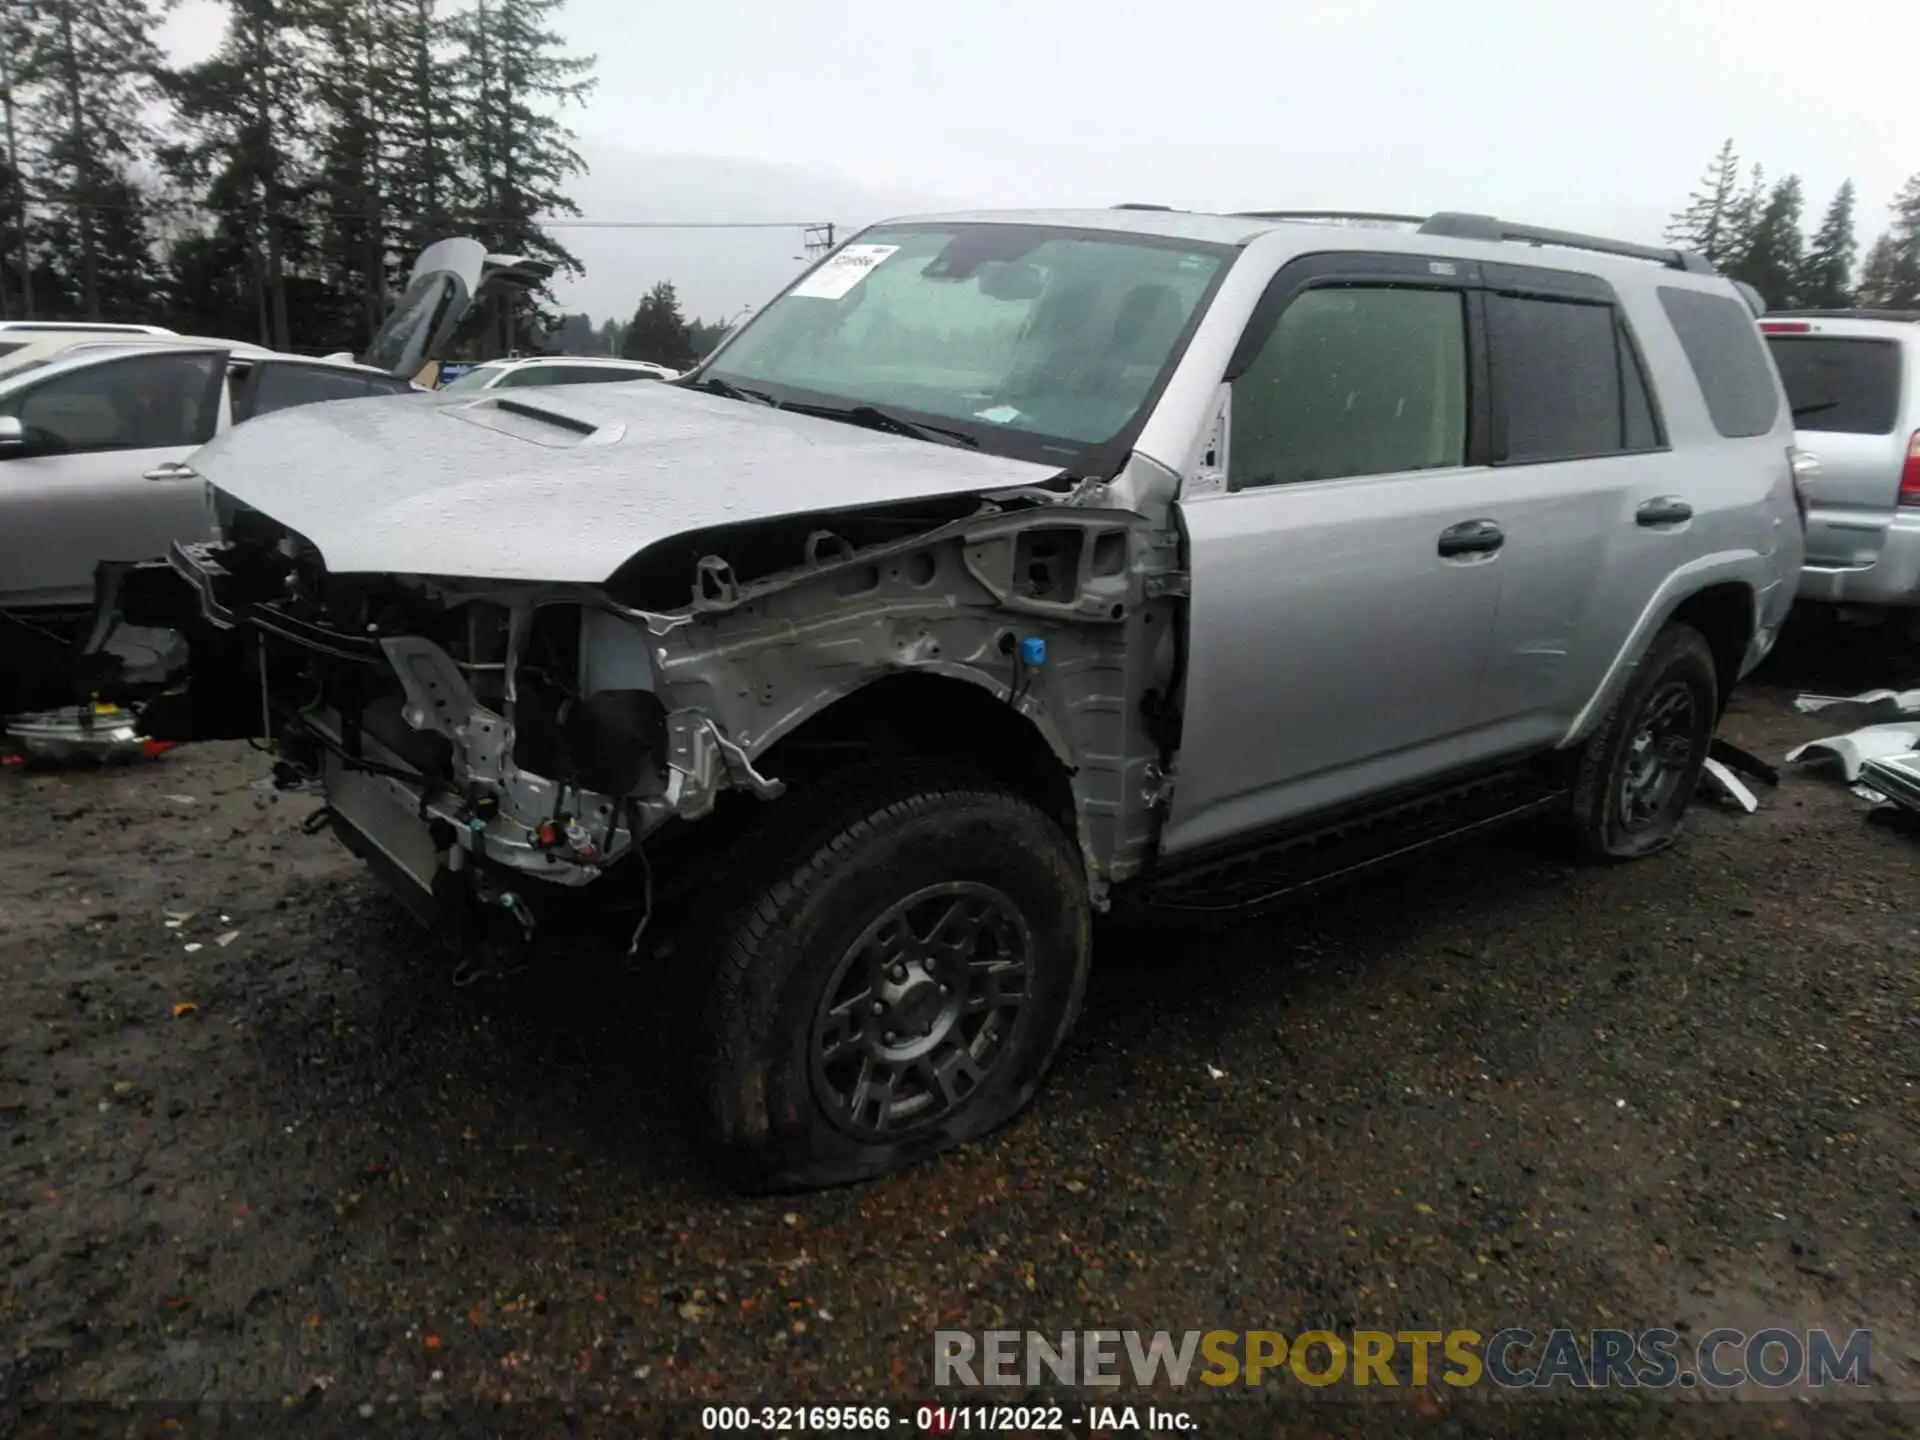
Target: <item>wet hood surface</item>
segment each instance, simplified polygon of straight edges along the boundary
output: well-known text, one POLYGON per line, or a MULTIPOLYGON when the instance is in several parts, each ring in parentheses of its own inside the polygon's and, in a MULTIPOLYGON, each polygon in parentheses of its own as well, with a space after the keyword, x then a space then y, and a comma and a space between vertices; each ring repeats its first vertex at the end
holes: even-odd
POLYGON ((546 390, 396 396, 298 407, 240 425, 193 455, 192 467, 226 495, 306 537, 335 573, 387 572, 509 580, 601 583, 639 550, 674 535, 731 523, 973 493, 1041 482, 1059 473, 1051 467, 903 437, 662 384, 636 382, 546 390))

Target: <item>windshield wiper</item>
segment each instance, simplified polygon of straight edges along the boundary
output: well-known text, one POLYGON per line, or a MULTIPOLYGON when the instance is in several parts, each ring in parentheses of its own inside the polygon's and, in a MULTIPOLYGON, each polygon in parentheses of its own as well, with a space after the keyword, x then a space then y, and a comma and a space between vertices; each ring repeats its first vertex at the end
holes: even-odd
POLYGON ((1791 414, 1795 418, 1836 408, 1840 402, 1836 400, 1832 400, 1793 407, 1791 414))
POLYGON ((716 377, 706 377, 691 383, 690 388, 696 388, 728 398, 779 408, 772 396, 761 391, 738 386, 729 381, 716 377))
POLYGON ((935 443, 955 444, 968 448, 978 448, 979 442, 975 437, 959 430, 916 422, 869 404, 839 407, 811 404, 790 403, 783 408, 935 443))

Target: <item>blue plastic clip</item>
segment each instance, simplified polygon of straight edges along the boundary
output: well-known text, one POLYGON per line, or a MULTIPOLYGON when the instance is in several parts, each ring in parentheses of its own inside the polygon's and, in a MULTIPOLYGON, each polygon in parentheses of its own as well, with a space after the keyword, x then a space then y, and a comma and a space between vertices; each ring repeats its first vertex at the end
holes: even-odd
POLYGON ((1030 667, 1036 667, 1045 665, 1047 647, 1045 637, 1024 637, 1020 643, 1020 657, 1023 664, 1030 667))

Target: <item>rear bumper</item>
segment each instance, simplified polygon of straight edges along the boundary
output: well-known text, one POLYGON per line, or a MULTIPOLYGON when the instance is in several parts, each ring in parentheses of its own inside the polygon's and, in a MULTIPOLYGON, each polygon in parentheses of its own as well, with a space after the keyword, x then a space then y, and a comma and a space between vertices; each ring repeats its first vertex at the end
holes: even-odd
POLYGON ((1898 509, 1885 532, 1881 548, 1871 564, 1856 566, 1824 566, 1810 561, 1802 569, 1799 593, 1801 599, 1840 604, 1892 607, 1920 607, 1920 508, 1898 509))

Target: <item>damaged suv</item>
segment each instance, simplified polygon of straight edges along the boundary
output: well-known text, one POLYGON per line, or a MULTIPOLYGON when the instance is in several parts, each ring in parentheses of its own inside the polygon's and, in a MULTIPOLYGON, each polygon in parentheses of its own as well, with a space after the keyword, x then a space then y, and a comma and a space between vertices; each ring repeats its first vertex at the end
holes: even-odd
POLYGON ((1731 687, 1766 654, 1792 600, 1804 542, 1790 418, 1748 299, 1696 257, 1450 213, 1369 230, 1299 215, 1214 215, 1125 208, 909 219, 875 226, 819 262, 685 378, 659 384, 446 394, 287 411, 235 431, 193 458, 223 517, 221 541, 102 573, 102 605, 156 624, 200 614, 188 681, 145 712, 160 739, 271 736, 283 783, 321 788, 334 830, 463 951, 516 950, 589 925, 655 972, 699 1137, 740 1186, 820 1186, 879 1174, 995 1127, 1031 1098, 1083 1000, 1093 915, 1121 903, 1179 917, 1228 916, 1492 823, 1558 812, 1596 857, 1646 856, 1676 834, 1731 687))

